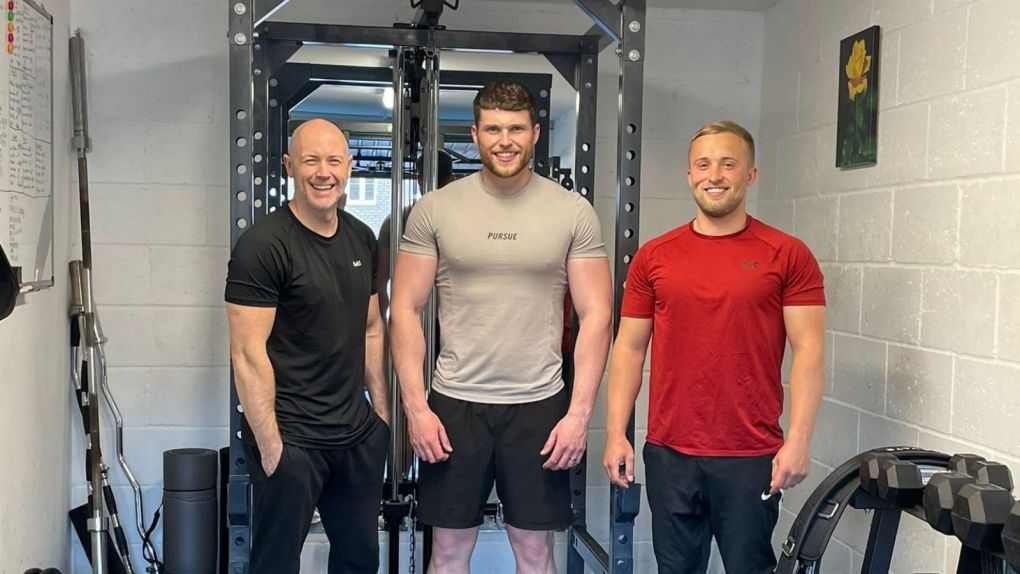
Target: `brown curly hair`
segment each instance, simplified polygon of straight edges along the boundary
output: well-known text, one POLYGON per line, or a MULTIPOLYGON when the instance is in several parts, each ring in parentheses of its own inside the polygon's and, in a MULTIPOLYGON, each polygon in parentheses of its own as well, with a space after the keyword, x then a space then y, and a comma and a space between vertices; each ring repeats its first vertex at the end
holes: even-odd
POLYGON ((517 111, 528 110, 532 125, 538 123, 538 115, 534 97, 528 89, 520 83, 509 80, 495 80, 484 86, 477 94, 473 101, 474 119, 477 126, 481 110, 492 110, 517 111))

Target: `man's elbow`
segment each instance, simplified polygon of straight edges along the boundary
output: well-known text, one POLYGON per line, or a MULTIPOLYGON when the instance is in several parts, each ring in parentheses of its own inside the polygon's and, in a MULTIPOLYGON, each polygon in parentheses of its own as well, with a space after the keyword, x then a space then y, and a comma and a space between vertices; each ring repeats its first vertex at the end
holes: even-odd
POLYGON ((804 338, 790 339, 790 346, 793 360, 819 361, 823 359, 824 353, 824 337, 802 337, 804 338))
POLYGON ((241 364, 246 361, 246 355, 242 346, 231 343, 230 347, 229 352, 230 359, 232 364, 236 366, 241 364))
POLYGON ((596 332, 603 332, 607 333, 611 332, 612 326, 612 310, 611 306, 600 306, 596 308, 590 309, 578 313, 580 325, 584 328, 589 328, 596 332))
POLYGON ((230 358, 235 370, 240 369, 252 369, 258 362, 259 355, 266 355, 265 345, 259 346, 248 343, 230 344, 230 358))
POLYGON ((401 297, 400 299, 395 298, 390 300, 390 319, 391 323, 395 322, 399 323, 411 320, 417 321, 421 314, 424 308, 424 303, 420 305, 401 297))

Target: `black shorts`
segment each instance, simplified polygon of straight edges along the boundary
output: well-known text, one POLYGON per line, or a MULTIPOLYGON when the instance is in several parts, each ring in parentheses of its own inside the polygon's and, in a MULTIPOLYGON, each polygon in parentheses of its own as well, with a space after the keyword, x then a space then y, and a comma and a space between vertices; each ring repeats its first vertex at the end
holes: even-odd
POLYGON ((568 471, 552 471, 541 467, 549 457, 539 454, 553 428, 565 414, 570 403, 565 388, 552 397, 531 403, 511 404, 491 404, 463 401, 432 392, 428 404, 443 423, 453 449, 448 460, 433 464, 422 462, 420 466, 418 517, 423 523, 438 527, 456 529, 470 528, 482 524, 484 508, 494 482, 503 507, 505 522, 517 528, 529 530, 561 530, 572 524, 568 471))

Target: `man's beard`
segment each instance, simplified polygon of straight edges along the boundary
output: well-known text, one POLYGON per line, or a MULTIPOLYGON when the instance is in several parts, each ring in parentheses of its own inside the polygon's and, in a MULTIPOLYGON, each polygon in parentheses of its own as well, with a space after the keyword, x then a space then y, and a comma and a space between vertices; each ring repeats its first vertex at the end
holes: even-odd
POLYGON ((714 202, 697 194, 693 194, 695 201, 702 212, 711 217, 718 218, 724 217, 734 212, 741 205, 741 197, 732 192, 721 202, 718 201, 714 202))
POLYGON ((498 177, 503 178, 513 178, 527 168, 534 154, 534 147, 530 146, 523 149, 518 153, 516 161, 509 165, 500 163, 496 160, 494 152, 487 150, 480 150, 480 157, 483 164, 488 170, 498 177))

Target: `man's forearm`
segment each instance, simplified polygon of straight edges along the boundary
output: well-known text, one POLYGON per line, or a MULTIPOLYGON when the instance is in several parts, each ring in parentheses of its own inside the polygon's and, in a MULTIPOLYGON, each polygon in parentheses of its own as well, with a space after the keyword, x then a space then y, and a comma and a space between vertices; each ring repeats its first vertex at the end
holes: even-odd
POLYGON ((787 442, 805 445, 810 444, 815 422, 824 391, 824 364, 822 348, 794 351, 790 377, 790 412, 787 442))
POLYGON ((581 319, 574 354, 574 383, 568 413, 582 416, 587 423, 590 419, 597 393, 605 368, 612 330, 611 316, 608 312, 595 314, 581 319))
POLYGON ((238 352, 233 355, 234 378, 239 400, 245 416, 258 445, 265 445, 272 441, 280 439, 280 435, 275 414, 275 377, 272 365, 267 354, 238 352))
POLYGON ((387 377, 385 371, 384 359, 385 355, 385 337, 381 325, 377 328, 369 330, 366 334, 366 362, 365 366, 366 386, 375 412, 385 421, 389 422, 390 418, 387 377))
POLYGON ((425 395, 423 375, 423 362, 425 354, 425 340, 421 324, 420 313, 405 309, 393 308, 391 312, 390 333, 392 342, 391 351, 400 386, 401 398, 404 408, 408 413, 417 412, 427 407, 425 395))
POLYGON ((622 345, 618 343, 613 351, 606 393, 607 407, 607 419, 606 423, 607 437, 623 438, 626 434, 626 430, 642 385, 645 353, 622 345))

